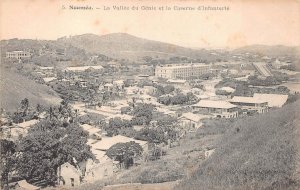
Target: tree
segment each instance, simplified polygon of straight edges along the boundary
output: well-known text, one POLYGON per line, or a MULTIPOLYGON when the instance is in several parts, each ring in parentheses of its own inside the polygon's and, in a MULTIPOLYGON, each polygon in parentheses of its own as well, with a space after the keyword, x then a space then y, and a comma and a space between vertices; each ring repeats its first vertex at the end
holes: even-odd
POLYGON ((57 179, 57 168, 62 164, 66 162, 72 162, 74 157, 79 162, 86 160, 88 158, 93 158, 93 156, 88 145, 86 145, 88 134, 76 123, 71 123, 66 125, 63 121, 57 120, 53 121, 56 117, 52 117, 52 120, 48 118, 30 129, 28 135, 22 139, 17 145, 18 151, 16 170, 20 177, 27 179, 38 178, 36 179, 44 180, 50 185, 54 185, 57 179))
POLYGON ((109 136, 111 136, 118 135, 120 130, 123 128, 128 128, 132 127, 132 125, 130 121, 126 120, 122 120, 121 118, 117 117, 115 118, 111 118, 109 121, 108 127, 106 129, 108 137, 109 136))
POLYGON ((29 104, 29 100, 26 98, 22 100, 21 103, 21 108, 23 111, 23 116, 26 116, 28 112, 29 104))
POLYGON ((106 154, 108 157, 117 161, 119 161, 121 168, 122 166, 122 165, 127 169, 131 166, 133 165, 133 159, 136 158, 140 157, 143 151, 142 147, 137 143, 136 143, 133 141, 125 143, 118 143, 114 145, 107 150, 106 154))
POLYGON ((148 125, 152 119, 153 113, 153 109, 154 109, 153 105, 149 104, 136 104, 138 105, 133 108, 133 114, 134 116, 132 120, 134 124, 140 125, 145 124, 147 124, 148 125))
POLYGON ((0 148, 1 154, 0 158, 1 160, 1 169, 0 167, 1 175, 1 189, 4 189, 4 185, 8 186, 8 179, 9 173, 13 171, 13 168, 15 164, 14 161, 14 157, 13 157, 16 150, 16 146, 14 143, 14 142, 6 140, 7 139, 0 139, 1 149, 0 148))

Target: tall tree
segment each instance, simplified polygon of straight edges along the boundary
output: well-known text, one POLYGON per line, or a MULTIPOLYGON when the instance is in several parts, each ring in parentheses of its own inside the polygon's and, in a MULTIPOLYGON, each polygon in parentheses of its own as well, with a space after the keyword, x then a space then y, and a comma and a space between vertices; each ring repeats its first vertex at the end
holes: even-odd
POLYGON ((119 161, 121 167, 123 165, 126 169, 130 167, 133 163, 133 159, 136 158, 140 157, 143 151, 142 147, 137 143, 136 143, 133 141, 125 143, 118 143, 114 145, 107 150, 106 155, 110 158, 114 160, 119 161))
POLYGON ((16 167, 19 175, 24 178, 29 180, 35 178, 46 181, 50 185, 54 185, 57 179, 57 168, 62 164, 66 162, 71 162, 75 158, 79 162, 86 160, 88 158, 93 158, 93 156, 88 145, 86 145, 87 141, 87 133, 80 128, 78 124, 72 123, 65 126, 63 122, 53 121, 46 119, 35 126, 31 129, 26 137, 22 139, 18 145, 18 151, 19 153, 17 159, 18 163, 16 167))
POLYGON ((1 165, 0 169, 1 173, 1 189, 4 189, 5 184, 7 187, 8 185, 8 181, 9 181, 8 177, 10 172, 12 172, 15 164, 14 159, 14 157, 13 157, 16 150, 16 146, 14 143, 14 142, 4 139, 0 139, 0 143, 1 147, 0 151, 1 153, 0 157, 1 161, 1 165))

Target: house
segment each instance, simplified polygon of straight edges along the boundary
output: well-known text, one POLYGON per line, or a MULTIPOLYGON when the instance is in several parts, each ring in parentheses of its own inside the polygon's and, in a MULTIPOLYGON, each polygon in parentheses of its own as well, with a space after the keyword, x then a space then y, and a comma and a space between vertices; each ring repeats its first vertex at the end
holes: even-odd
POLYGON ((189 85, 188 82, 186 80, 174 79, 168 79, 167 82, 168 83, 172 85, 177 88, 189 87, 187 86, 189 85))
POLYGON ((156 93, 157 91, 157 89, 155 87, 151 86, 144 86, 143 89, 144 87, 144 92, 149 95, 152 95, 156 93))
POLYGON ((43 82, 48 83, 52 81, 57 80, 57 78, 55 77, 46 77, 42 79, 45 81, 43 82))
POLYGON ((72 187, 77 186, 81 184, 81 178, 82 174, 80 169, 74 166, 68 162, 67 162, 63 164, 58 168, 58 171, 59 185, 70 187, 72 187))
POLYGON ((64 70, 68 72, 73 72, 77 73, 86 71, 87 70, 102 70, 103 68, 103 67, 99 65, 97 66, 84 66, 72 67, 68 67, 64 70))
POLYGON ((180 125, 185 128, 194 129, 196 129, 202 126, 202 124, 201 120, 205 118, 207 118, 207 116, 198 114, 194 114, 189 112, 190 113, 183 113, 181 117, 180 115, 179 121, 180 125))
POLYGON ((81 88, 87 88, 87 86, 88 82, 84 80, 79 81, 79 84, 81 88))
POLYGON ((93 149, 91 149, 92 153, 95 155, 96 159, 96 161, 89 159, 86 162, 84 180, 86 182, 94 182, 94 181, 103 179, 109 177, 113 176, 116 171, 117 171, 116 162, 111 159, 107 156, 105 154, 106 152, 93 149))
POLYGON ((140 144, 144 151, 147 151, 148 149, 148 142, 146 141, 137 140, 132 138, 127 137, 120 135, 116 135, 118 136, 108 137, 102 138, 102 140, 98 142, 91 145, 93 149, 105 151, 107 150, 114 145, 118 143, 125 143, 133 141, 136 143, 140 144))
POLYGON ((112 83, 108 83, 104 85, 104 90, 108 91, 112 91, 114 86, 112 83))
POLYGON ((14 189, 17 190, 37 190, 41 189, 41 188, 28 183, 26 180, 23 180, 19 181, 15 184, 14 189))
POLYGON ((12 141, 16 141, 20 138, 26 135, 27 133, 27 129, 25 129, 19 126, 15 125, 11 126, 1 126, 0 128, 1 134, 3 139, 10 139, 12 141))
POLYGON ((235 92, 235 89, 230 87, 223 87, 221 88, 220 89, 220 90, 225 91, 229 93, 231 93, 235 92))
POLYGON ((266 94, 254 93, 254 96, 253 97, 263 101, 268 102, 268 107, 282 107, 286 102, 288 98, 288 95, 274 94, 266 94))
POLYGON ((9 52, 6 52, 6 58, 14 58, 20 60, 24 58, 31 58, 32 54, 32 53, 24 51, 13 51, 9 52))
POLYGON ((239 107, 243 110, 245 110, 248 114, 250 110, 251 111, 255 111, 259 113, 263 113, 268 112, 268 103, 267 101, 252 97, 246 97, 238 96, 234 96, 229 102, 239 107))
POLYGON ((205 114, 210 114, 214 116, 214 117, 223 118, 234 118, 238 117, 238 107, 226 101, 207 100, 200 100, 197 104, 193 105, 192 106, 195 111, 202 112, 205 114))
POLYGON ((124 84, 124 80, 115 80, 117 81, 113 81, 113 85, 115 89, 116 88, 118 90, 124 90, 125 85, 124 84))

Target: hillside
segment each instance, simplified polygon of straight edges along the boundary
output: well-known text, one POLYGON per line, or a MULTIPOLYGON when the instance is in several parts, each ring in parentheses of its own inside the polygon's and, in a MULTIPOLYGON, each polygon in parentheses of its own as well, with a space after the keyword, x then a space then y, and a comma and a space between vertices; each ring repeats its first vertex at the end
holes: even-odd
POLYGON ((88 52, 93 53, 98 53, 106 55, 113 58, 122 59, 138 59, 144 56, 149 56, 161 58, 167 58, 177 56, 183 56, 193 58, 202 58, 209 59, 213 56, 210 56, 210 51, 204 49, 198 50, 187 48, 182 47, 171 44, 150 40, 145 39, 137 37, 124 33, 114 33, 101 36, 90 34, 85 34, 81 35, 73 36, 69 38, 62 39, 63 42, 72 44, 74 46, 83 49, 88 52))
POLYGON ((8 111, 15 111, 20 104, 21 100, 27 97, 31 106, 35 107, 37 103, 48 106, 54 104, 58 104, 61 100, 57 94, 48 86, 39 84, 19 74, 9 70, 1 67, 0 84, 0 91, 1 91, 0 95, 1 105, 0 107, 5 109, 8 111))
POLYGON ((179 190, 194 190, 209 189, 213 190, 226 189, 249 189, 247 190, 262 189, 270 190, 277 189, 300 189, 299 170, 299 155, 300 151, 299 146, 299 114, 297 113, 300 103, 300 101, 294 103, 277 110, 272 111, 266 114, 241 119, 234 123, 229 131, 221 138, 216 147, 215 153, 198 168, 191 178, 186 179, 174 189, 179 190))

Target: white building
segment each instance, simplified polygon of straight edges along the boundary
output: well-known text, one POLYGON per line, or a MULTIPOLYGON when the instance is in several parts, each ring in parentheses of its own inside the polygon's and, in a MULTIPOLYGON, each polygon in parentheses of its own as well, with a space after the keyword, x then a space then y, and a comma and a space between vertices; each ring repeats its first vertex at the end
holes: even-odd
POLYGON ((22 51, 14 51, 10 52, 6 52, 6 58, 15 58, 19 60, 23 58, 30 58, 32 54, 28 52, 22 51))
POLYGON ((234 118, 238 117, 238 111, 237 106, 230 103, 226 101, 222 101, 206 100, 200 100, 197 104, 193 105, 192 106, 195 111, 205 112, 202 114, 210 114, 218 118, 234 118))
POLYGON ((268 103, 266 100, 262 100, 256 97, 248 97, 238 96, 234 96, 229 102, 239 107, 244 110, 251 111, 256 111, 259 113, 263 113, 268 112, 268 103))
POLYGON ((211 66, 200 63, 196 63, 198 64, 172 64, 166 65, 156 66, 155 71, 155 76, 158 77, 172 79, 184 79, 186 80, 191 78, 192 77, 198 77, 203 74, 206 73, 210 72, 210 67, 211 66))

